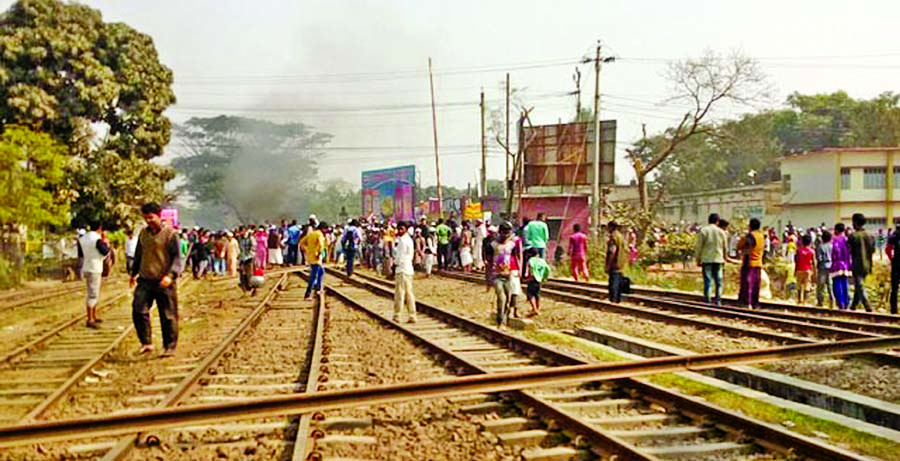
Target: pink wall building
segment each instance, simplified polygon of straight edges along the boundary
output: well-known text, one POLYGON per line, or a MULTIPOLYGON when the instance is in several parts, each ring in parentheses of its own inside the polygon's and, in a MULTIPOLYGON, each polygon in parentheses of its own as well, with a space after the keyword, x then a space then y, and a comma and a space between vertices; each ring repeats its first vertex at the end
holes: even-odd
POLYGON ((548 260, 553 261, 557 246, 561 245, 566 250, 569 236, 573 233, 572 228, 575 224, 580 224, 583 231, 587 232, 590 215, 589 196, 580 194, 562 194, 558 195, 523 195, 519 204, 518 217, 533 219, 541 212, 545 214, 547 223, 550 230, 550 241, 548 245, 548 260))

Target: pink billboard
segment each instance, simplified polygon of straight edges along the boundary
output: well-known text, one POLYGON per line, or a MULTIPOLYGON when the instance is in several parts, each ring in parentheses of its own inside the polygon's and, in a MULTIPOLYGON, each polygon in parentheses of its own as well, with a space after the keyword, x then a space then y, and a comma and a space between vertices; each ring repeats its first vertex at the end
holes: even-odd
POLYGON ((415 220, 415 169, 413 165, 400 167, 362 172, 362 185, 361 190, 362 208, 364 216, 385 220, 415 220))

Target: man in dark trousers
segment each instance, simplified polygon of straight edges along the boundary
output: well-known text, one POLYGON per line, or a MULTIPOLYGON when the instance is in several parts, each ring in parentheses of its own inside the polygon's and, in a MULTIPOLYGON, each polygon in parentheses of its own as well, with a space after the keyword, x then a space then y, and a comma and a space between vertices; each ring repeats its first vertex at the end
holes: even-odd
POLYGON ((609 300, 614 303, 621 303, 623 285, 622 287, 623 272, 627 267, 629 260, 629 255, 619 225, 614 221, 610 221, 607 225, 608 237, 606 257, 606 269, 609 277, 608 282, 608 286, 609 300))
POLYGON ((898 286, 900 286, 900 225, 897 225, 893 233, 889 234, 887 241, 886 252, 891 265, 890 294, 889 300, 890 304, 890 311, 892 315, 897 315, 898 311, 897 303, 898 293, 898 286))
POLYGON ((161 208, 157 203, 146 203, 141 209, 146 225, 139 235, 134 262, 130 275, 130 286, 135 287, 132 309, 133 322, 142 346, 140 350, 141 354, 153 353, 150 316, 150 308, 155 300, 159 313, 164 349, 159 357, 169 357, 173 355, 177 344, 178 330, 177 289, 175 282, 182 270, 179 240, 177 232, 163 223, 160 216, 161 208))
POLYGON ((848 243, 852 259, 852 271, 854 287, 854 294, 850 309, 855 310, 858 305, 862 304, 866 311, 871 312, 872 310, 865 293, 864 282, 867 276, 871 273, 872 267, 872 257, 875 251, 874 238, 863 229, 867 221, 862 213, 855 213, 852 217, 852 223, 854 232, 848 237, 848 243))

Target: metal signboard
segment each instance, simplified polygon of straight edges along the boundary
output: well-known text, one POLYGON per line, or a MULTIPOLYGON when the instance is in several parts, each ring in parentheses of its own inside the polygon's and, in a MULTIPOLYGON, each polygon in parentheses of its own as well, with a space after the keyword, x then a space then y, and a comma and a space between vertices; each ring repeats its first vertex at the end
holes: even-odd
MULTIPOLYGON (((544 125, 524 128, 524 150, 525 186, 583 186, 592 184, 594 156, 594 122, 577 122, 564 124, 544 125)), ((600 185, 614 184, 616 133, 616 120, 601 121, 601 138, 600 185)))
POLYGON ((412 164, 400 167, 362 172, 362 185, 361 189, 363 214, 368 217, 372 216, 378 219, 411 220, 415 219, 415 168, 412 164))

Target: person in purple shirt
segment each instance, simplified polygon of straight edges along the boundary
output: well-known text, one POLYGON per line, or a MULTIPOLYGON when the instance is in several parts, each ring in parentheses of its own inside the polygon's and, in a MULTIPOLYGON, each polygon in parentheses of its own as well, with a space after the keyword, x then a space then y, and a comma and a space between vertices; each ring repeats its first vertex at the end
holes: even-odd
POLYGON ((848 309, 850 301, 849 294, 849 278, 852 274, 852 259, 845 232, 846 229, 844 223, 837 223, 834 228, 834 235, 831 242, 832 244, 831 267, 830 273, 832 278, 835 303, 840 310, 844 310, 848 309))
POLYGON ((587 237, 585 233, 581 232, 581 226, 576 223, 573 227, 574 233, 569 237, 568 251, 570 259, 570 266, 572 275, 575 281, 577 281, 580 273, 585 281, 589 280, 589 273, 587 263, 587 237))

